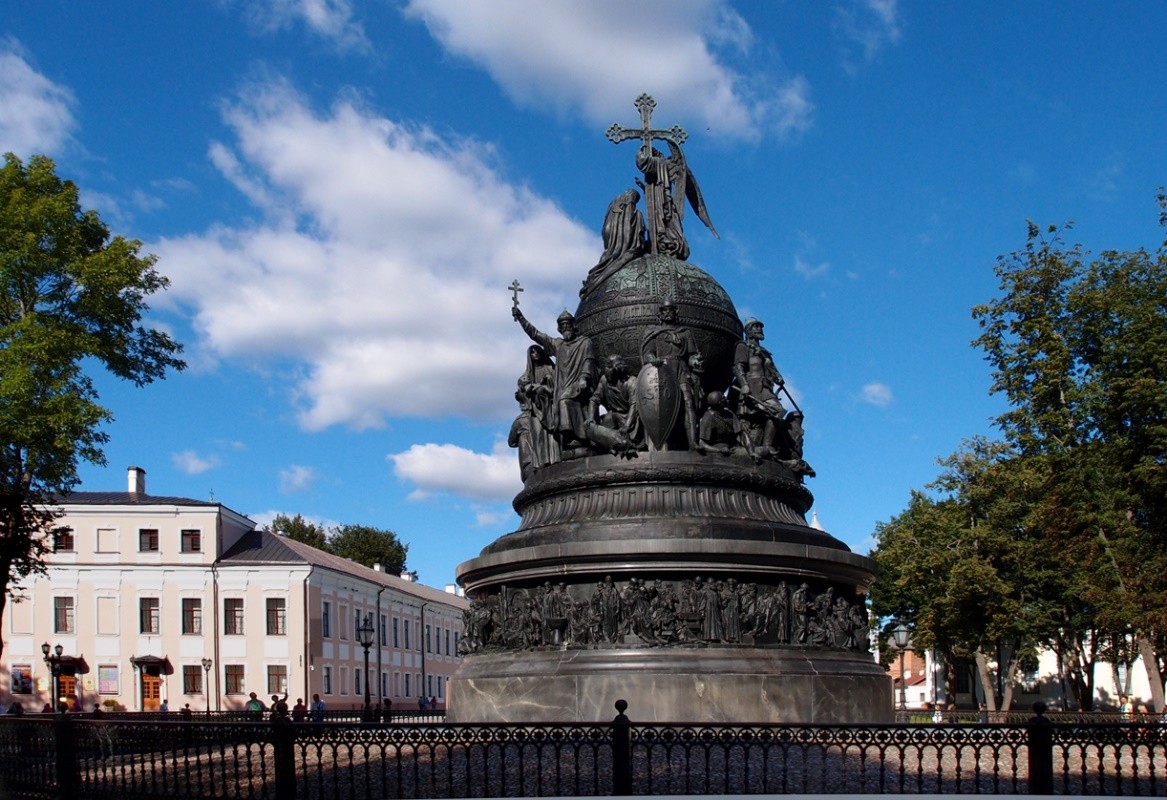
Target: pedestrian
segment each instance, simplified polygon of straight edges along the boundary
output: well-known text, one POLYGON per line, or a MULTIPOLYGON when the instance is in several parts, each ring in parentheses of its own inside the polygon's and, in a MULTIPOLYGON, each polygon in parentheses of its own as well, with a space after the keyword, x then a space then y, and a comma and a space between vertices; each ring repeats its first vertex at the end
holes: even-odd
POLYGON ((418 704, 419 712, 423 712, 426 710, 426 706, 427 700, 425 696, 419 695, 418 700, 418 704))
POLYGON ((24 712, 22 704, 18 701, 13 701, 13 702, 6 712, 9 715, 22 716, 24 712))
POLYGON ((159 708, 159 712, 163 715, 168 715, 170 710, 167 699, 163 699, 159 708))
POLYGON ((249 698, 244 707, 250 719, 256 721, 262 721, 263 715, 266 710, 266 707, 263 701, 259 700, 255 692, 250 692, 249 698))
POLYGON ((271 717, 273 720, 277 718, 287 718, 289 709, 286 701, 288 696, 286 691, 282 699, 274 693, 271 697, 271 717))
POLYGON ((313 694, 313 698, 310 709, 313 722, 323 722, 326 708, 324 703, 321 699, 319 693, 313 694))
POLYGON ((183 721, 187 722, 191 721, 193 717, 193 713, 189 703, 186 703, 179 713, 183 721))
POLYGON ((383 702, 382 719, 385 724, 391 723, 392 719, 392 700, 389 698, 384 698, 383 702))
POLYGON ((296 702, 291 711, 293 722, 304 722, 306 719, 308 710, 302 698, 297 698, 296 702))

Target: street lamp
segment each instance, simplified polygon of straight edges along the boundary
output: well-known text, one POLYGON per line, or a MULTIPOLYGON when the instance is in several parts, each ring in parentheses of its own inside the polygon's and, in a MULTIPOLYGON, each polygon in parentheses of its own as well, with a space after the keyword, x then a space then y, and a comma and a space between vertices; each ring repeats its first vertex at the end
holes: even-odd
POLYGON ((374 627, 371 613, 366 613, 363 623, 358 625, 355 632, 358 642, 364 649, 364 717, 367 722, 371 719, 371 705, 369 681, 369 650, 374 640, 374 627))
POLYGON ((891 630, 891 633, 895 646, 899 652, 900 680, 900 707, 901 711, 906 711, 906 685, 904 664, 905 652, 909 646, 910 636, 910 631, 902 622, 891 630))
POLYGON ((212 659, 208 658, 202 658, 201 663, 205 673, 204 688, 204 692, 206 704, 206 715, 210 717, 209 688, 209 672, 213 663, 212 659))
POLYGON ((52 705, 54 714, 58 712, 60 699, 60 666, 63 653, 63 646, 58 643, 55 647, 50 650, 50 646, 46 641, 41 648, 44 657, 44 661, 51 671, 53 699, 52 705))

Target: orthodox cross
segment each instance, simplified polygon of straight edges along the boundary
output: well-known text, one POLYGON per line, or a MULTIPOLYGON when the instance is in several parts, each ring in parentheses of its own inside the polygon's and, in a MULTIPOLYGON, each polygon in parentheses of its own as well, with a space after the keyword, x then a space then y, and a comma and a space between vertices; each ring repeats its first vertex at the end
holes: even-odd
POLYGON ((508 288, 512 291, 514 307, 518 309, 519 305, 518 293, 525 291, 520 285, 517 279, 514 279, 511 285, 508 288))
MULTIPOLYGON (((680 146, 687 138, 687 132, 676 124, 668 129, 655 129, 651 127, 651 116, 657 102, 646 93, 639 96, 634 104, 641 114, 641 128, 627 128, 615 123, 608 127, 605 134, 610 141, 617 144, 631 139, 640 139, 642 143, 642 151, 646 157, 651 156, 652 142, 656 138, 680 146)), ((663 218, 663 209, 658 207, 662 199, 657 193, 646 190, 645 195, 651 252, 656 255, 659 231, 658 224, 663 218)))

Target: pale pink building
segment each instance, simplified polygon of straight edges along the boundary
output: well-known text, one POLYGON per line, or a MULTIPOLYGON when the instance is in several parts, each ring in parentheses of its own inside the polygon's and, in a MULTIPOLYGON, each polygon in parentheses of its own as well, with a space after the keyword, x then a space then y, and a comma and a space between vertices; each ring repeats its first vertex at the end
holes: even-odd
POLYGON ((389 699, 396 708, 417 708, 418 697, 431 696, 444 706, 446 682, 456 669, 466 601, 461 597, 343 559, 282 536, 257 530, 253 521, 217 502, 147 494, 144 470, 131 467, 126 492, 76 492, 62 505, 64 533, 56 535, 46 561, 48 573, 26 581, 23 589, 10 598, 0 631, 5 643, 0 669, 0 705, 20 702, 27 711, 38 711, 53 695, 52 677, 41 647, 61 645, 60 696, 76 699, 87 711, 97 704, 130 710, 156 710, 165 699, 171 710, 240 709, 253 691, 263 699, 287 691, 290 704, 318 693, 330 709, 360 708, 367 690, 373 705, 389 699), (375 631, 365 673, 365 650, 357 641, 356 628, 368 615, 375 631))

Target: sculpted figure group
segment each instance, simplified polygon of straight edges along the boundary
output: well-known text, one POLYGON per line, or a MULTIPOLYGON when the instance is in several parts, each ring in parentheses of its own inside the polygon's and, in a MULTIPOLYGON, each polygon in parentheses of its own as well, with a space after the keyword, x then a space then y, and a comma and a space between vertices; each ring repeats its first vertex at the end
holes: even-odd
POLYGON ((637 451, 685 449, 711 455, 741 456, 784 463, 798 478, 815 475, 803 458, 803 414, 797 409, 788 412, 779 398, 785 383, 769 351, 762 344, 765 326, 755 318, 745 321, 745 338, 736 346, 731 386, 707 386, 702 356, 692 332, 679 322, 674 302, 665 299, 659 306, 659 323, 647 332, 640 347, 642 369, 634 376, 624 358, 613 354, 598 362, 592 340, 577 333, 574 316, 565 310, 558 318, 559 337, 543 333, 527 320, 516 303, 511 313, 533 341, 515 396, 521 411, 511 427, 509 445, 517 449, 524 482, 536 470, 561 461, 599 453, 612 453, 632 457, 637 451))
POLYGON ((783 581, 774 586, 739 582, 733 578, 724 579, 695 577, 676 582, 632 577, 621 587, 609 575, 575 600, 564 583, 546 583, 532 589, 505 588, 497 595, 472 603, 465 615, 465 634, 461 647, 464 654, 490 650, 525 650, 543 647, 579 648, 608 645, 661 646, 684 645, 798 645, 862 651, 868 649, 869 623, 863 597, 839 597, 832 586, 815 593, 805 582, 794 588, 783 581))

